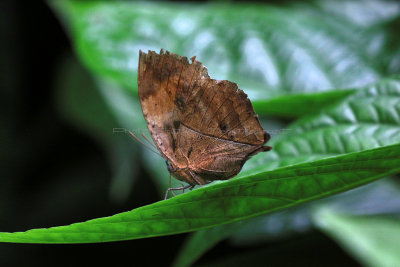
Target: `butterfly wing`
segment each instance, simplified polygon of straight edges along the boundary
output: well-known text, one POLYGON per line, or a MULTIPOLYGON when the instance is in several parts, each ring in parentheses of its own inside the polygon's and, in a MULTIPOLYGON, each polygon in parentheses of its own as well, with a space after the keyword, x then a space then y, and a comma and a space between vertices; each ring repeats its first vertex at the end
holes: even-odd
POLYGON ((205 67, 193 58, 190 65, 187 58, 161 51, 159 55, 149 50, 148 54, 140 52, 138 81, 139 85, 139 94, 143 112, 153 139, 157 147, 163 156, 179 168, 188 168, 189 175, 200 177, 198 181, 207 181, 230 178, 238 173, 247 159, 258 152, 269 150, 269 146, 263 146, 269 139, 269 135, 262 128, 247 96, 236 84, 228 81, 218 81, 210 78, 205 67))

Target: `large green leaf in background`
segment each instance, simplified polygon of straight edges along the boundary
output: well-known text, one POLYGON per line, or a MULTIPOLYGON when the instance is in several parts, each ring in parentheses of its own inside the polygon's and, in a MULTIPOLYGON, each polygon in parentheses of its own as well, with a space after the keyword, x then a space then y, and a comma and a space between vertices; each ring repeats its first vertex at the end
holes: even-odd
MULTIPOLYGON (((280 7, 256 4, 251 5, 237 4, 233 5, 150 3, 54 1, 55 10, 62 14, 69 28, 78 54, 89 69, 100 76, 109 78, 128 89, 137 90, 137 73, 138 51, 150 49, 157 51, 162 48, 190 57, 194 55, 208 67, 213 78, 233 80, 254 100, 265 99, 271 96, 294 93, 325 91, 334 88, 348 88, 365 85, 389 74, 400 71, 400 40, 395 27, 399 14, 399 3, 381 2, 376 5, 367 5, 362 1, 354 1, 350 7, 343 1, 318 1, 313 4, 288 5, 280 7), (351 10, 350 14, 335 11, 342 9, 351 10)), ((299 114, 311 110, 309 105, 305 111, 298 109, 299 114)), ((293 112, 282 110, 285 115, 293 112)))
MULTIPOLYGON (((137 89, 136 75, 138 50, 165 48, 186 55, 196 55, 209 67, 209 71, 217 78, 235 80, 254 99, 253 103, 257 111, 262 113, 289 116, 297 116, 318 110, 327 103, 341 99, 349 94, 343 91, 310 94, 298 93, 266 100, 266 96, 279 95, 297 92, 312 92, 341 86, 346 88, 359 84, 364 84, 386 74, 400 70, 400 54, 398 49, 391 49, 400 43, 393 26, 398 20, 398 9, 396 4, 383 2, 378 5, 367 5, 363 2, 354 1, 349 9, 346 3, 325 1, 311 5, 307 4, 293 6, 275 7, 260 5, 223 6, 219 5, 178 5, 162 3, 128 3, 56 1, 53 6, 63 17, 77 51, 83 62, 99 77, 113 80, 116 84, 109 84, 111 89, 101 86, 102 93, 111 96, 124 88, 137 89), (352 10, 351 14, 336 11, 343 10, 352 10), (273 82, 271 77, 279 77, 279 82, 273 82), (111 90, 118 85, 123 87, 117 90, 111 90), (253 56, 256 50, 259 54, 253 56)), ((167 184, 168 176, 162 161, 157 160, 157 168, 149 167, 157 179, 161 189, 167 184)), ((121 117, 120 103, 113 96, 115 117, 121 117)), ((122 114, 124 123, 122 127, 129 125, 127 114, 122 114)), ((143 128, 142 124, 136 124, 133 128, 143 128)))
MULTIPOLYGON (((126 89, 137 90, 136 75, 138 50, 165 48, 186 55, 197 55, 209 68, 210 73, 220 79, 230 79, 237 82, 251 97, 257 112, 294 117, 317 111, 326 104, 339 100, 349 94, 347 91, 305 94, 311 92, 334 88, 347 88, 372 81, 382 76, 399 71, 400 65, 399 38, 395 27, 398 22, 399 5, 391 2, 378 2, 369 5, 362 1, 353 1, 350 6, 346 1, 317 1, 312 4, 291 5, 278 7, 263 5, 216 5, 212 4, 200 5, 195 4, 179 5, 164 3, 129 3, 62 1, 53 1, 53 6, 63 18, 79 56, 89 69, 99 77, 113 80, 116 84, 108 84, 111 88, 107 94, 108 88, 101 86, 102 94, 113 95, 112 87, 123 86, 115 91, 126 89), (275 98, 266 101, 267 96, 282 95, 275 98)), ((149 168, 161 185, 163 189, 169 179, 162 162, 158 160, 157 168, 149 168)), ((120 104, 114 97, 110 101, 114 101, 116 117, 124 116, 122 127, 130 126, 126 111, 119 108, 120 104)), ((133 128, 143 128, 141 124, 135 124, 133 128)), ((130 114, 139 114, 130 110, 130 114)))
POLYGON ((318 114, 303 117, 283 130, 282 134, 271 140, 270 144, 274 148, 269 152, 256 155, 249 163, 245 165, 244 170, 253 170, 259 166, 264 170, 288 165, 299 162, 308 161, 340 154, 358 151, 400 142, 400 76, 395 76, 359 89, 358 92, 339 102, 322 109, 318 114))
POLYGON ((44 229, 34 229, 26 232, 6 233, 0 233, 0 242, 45 243, 76 243, 101 242, 149 237, 186 232, 236 221, 271 212, 344 191, 373 181, 377 179, 400 171, 400 144, 374 149, 292 166, 250 175, 241 179, 233 179, 228 181, 216 183, 173 198, 109 217, 96 219, 82 223, 44 229))

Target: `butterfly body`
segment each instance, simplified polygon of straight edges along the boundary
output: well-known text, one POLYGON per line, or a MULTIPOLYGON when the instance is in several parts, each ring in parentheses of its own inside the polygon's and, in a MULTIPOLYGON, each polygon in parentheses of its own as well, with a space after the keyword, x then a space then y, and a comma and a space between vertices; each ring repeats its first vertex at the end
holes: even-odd
POLYGON ((251 156, 263 151, 267 151, 272 148, 264 145, 270 138, 268 133, 263 130, 247 96, 236 84, 225 80, 219 81, 210 78, 206 68, 192 57, 192 64, 186 58, 161 50, 160 55, 150 50, 147 54, 140 51, 138 80, 140 100, 144 116, 155 145, 165 159, 169 162, 168 169, 174 177, 191 185, 203 185, 215 180, 224 180, 235 176, 241 169, 243 165, 251 156))

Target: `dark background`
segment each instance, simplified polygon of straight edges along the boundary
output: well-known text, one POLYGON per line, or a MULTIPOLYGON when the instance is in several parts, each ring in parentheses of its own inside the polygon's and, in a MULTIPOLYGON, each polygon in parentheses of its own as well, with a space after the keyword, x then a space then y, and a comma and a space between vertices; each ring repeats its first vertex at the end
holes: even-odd
MULTIPOLYGON (((110 169, 106 156, 98 144, 62 119, 54 100, 54 84, 60 62, 66 55, 73 54, 71 45, 60 23, 45 2, 2 0, 0 4, 1 72, 0 87, 0 232, 24 231, 33 228, 64 225, 110 215, 158 201, 159 197, 154 186, 143 169, 129 198, 124 203, 116 204, 109 201, 110 169)), ((173 236, 100 244, 66 245, 0 244, 0 266, 66 266, 103 263, 120 264, 169 266, 187 235, 182 234, 173 236)), ((241 248, 234 247, 225 241, 206 254, 197 264, 202 265, 223 265, 236 266, 243 265, 300 266, 330 265, 353 266, 357 264, 342 251, 336 244, 319 232, 312 232, 289 240, 256 246, 241 248), (264 263, 259 263, 260 255, 265 259, 264 263)))

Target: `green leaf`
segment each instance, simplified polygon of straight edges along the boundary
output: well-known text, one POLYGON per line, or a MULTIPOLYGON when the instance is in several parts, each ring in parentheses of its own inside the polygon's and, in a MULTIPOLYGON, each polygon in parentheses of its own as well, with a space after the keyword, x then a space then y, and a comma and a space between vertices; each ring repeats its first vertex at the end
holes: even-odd
POLYGON ((241 175, 246 175, 246 171, 252 171, 268 170, 301 162, 314 160, 326 157, 359 151, 400 142, 400 76, 394 76, 360 89, 354 94, 342 101, 329 106, 322 110, 317 114, 304 117, 282 130, 281 134, 271 139, 269 144, 274 148, 270 152, 258 154, 246 163, 241 175))
POLYGON ((324 209, 315 213, 314 220, 317 226, 341 245, 351 254, 366 266, 397 266, 400 261, 400 255, 399 251, 400 245, 400 217, 391 215, 357 216, 342 214, 329 210, 324 209))
POLYGON ((269 97, 285 94, 308 92, 319 92, 335 88, 349 88, 361 86, 400 71, 400 39, 395 27, 399 17, 399 4, 380 2, 380 5, 365 5, 364 1, 352 1, 351 16, 346 16, 336 10, 349 9, 344 1, 318 1, 314 4, 303 3, 294 5, 276 6, 256 4, 187 4, 128 2, 97 2, 67 1, 51 1, 53 8, 65 21, 78 54, 87 67, 96 74, 111 80, 131 90, 137 90, 137 73, 138 51, 147 49, 158 50, 162 48, 190 57, 194 55, 208 67, 211 75, 217 79, 227 79, 238 83, 252 99, 265 99, 269 97))
POLYGON ((400 211, 400 186, 394 179, 386 178, 374 182, 370 184, 326 198, 271 214, 261 216, 248 220, 229 237, 229 242, 235 246, 244 246, 270 242, 276 240, 281 240, 293 236, 297 236, 313 229, 311 218, 317 208, 325 207, 334 209, 341 212, 351 214, 377 214, 395 212, 400 211))
POLYGON ((271 171, 261 172, 239 179, 215 183, 173 198, 109 217, 101 218, 81 223, 44 229, 35 229, 24 232, 8 233, 0 233, 0 242, 47 243, 79 243, 102 242, 150 237, 187 232, 237 221, 282 209, 351 189, 388 175, 400 172, 400 144, 374 149, 292 166, 271 171))
POLYGON ((356 91, 355 89, 351 90, 346 90, 328 91, 324 92, 312 93, 305 94, 305 93, 286 95, 270 98, 272 99, 261 100, 263 99, 252 101, 253 106, 257 114, 264 115, 270 115, 293 118, 303 117, 302 116, 319 112, 322 109, 334 103, 342 100, 356 91))

